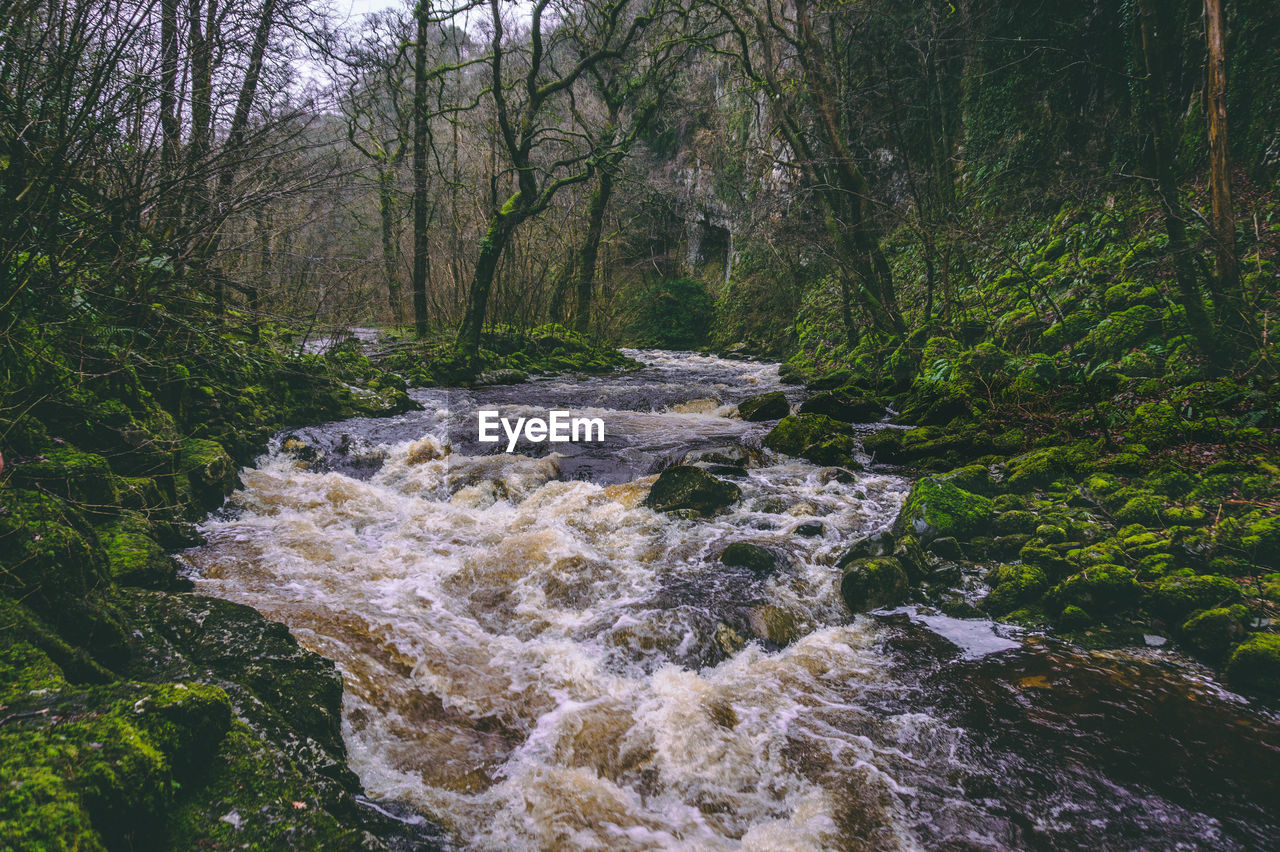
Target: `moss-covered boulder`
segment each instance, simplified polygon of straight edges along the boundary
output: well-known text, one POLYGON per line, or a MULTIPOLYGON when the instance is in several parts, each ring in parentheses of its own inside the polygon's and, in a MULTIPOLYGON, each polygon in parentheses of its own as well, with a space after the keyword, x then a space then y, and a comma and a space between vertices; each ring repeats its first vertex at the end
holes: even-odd
POLYGON ((204 510, 220 505, 223 499, 235 489, 237 482, 237 473, 235 464, 222 445, 214 441, 189 437, 180 443, 178 463, 179 494, 186 490, 198 503, 194 515, 198 517, 204 510))
POLYGON ((1226 671, 1228 681, 1233 688, 1246 692, 1280 698, 1280 633, 1257 633, 1238 646, 1231 655, 1226 671))
POLYGON ((1193 614, 1181 627, 1180 633, 1184 641, 1199 653, 1213 660, 1221 659, 1237 644, 1245 638, 1250 615, 1248 608, 1241 604, 1236 604, 1226 607, 1218 607, 1193 614))
POLYGON ((701 469, 690 465, 675 465, 663 471, 653 485, 643 503, 651 509, 664 512, 689 511, 704 516, 711 516, 741 499, 741 490, 734 484, 721 480, 701 469))
POLYGON ((918 481, 913 487, 895 526, 897 533, 912 532, 923 540, 946 537, 963 539, 986 528, 993 513, 993 503, 989 498, 966 491, 947 481, 927 477, 918 481))
POLYGON ((1194 576, 1171 576, 1161 579, 1147 593, 1145 603, 1146 608, 1170 624, 1180 625, 1195 611, 1225 607, 1242 601, 1242 590, 1238 583, 1226 577, 1215 575, 1198 575, 1194 576))
POLYGON ((859 448, 858 442, 847 432, 847 425, 819 414, 798 414, 784 417, 764 439, 765 446, 778 452, 803 458, 817 464, 861 467, 853 456, 859 448))
POLYGON ((82 514, 62 499, 37 491, 5 487, 0 489, 0 570, 0 589, 30 603, 38 610, 55 613, 76 608, 91 591, 101 588, 108 582, 107 564, 97 536, 82 514))
POLYGON ((855 613, 896 605, 907 599, 909 585, 907 576, 897 559, 890 557, 873 557, 853 560, 844 567, 840 588, 842 597, 849 609, 855 613))
POLYGON ((1049 587, 1049 582, 1044 570, 1036 566, 1021 564, 998 565, 987 573, 986 582, 993 587, 985 599, 984 606, 992 615, 1004 615, 1024 605, 1038 602, 1049 587))
POLYGON ((1111 355, 1117 355, 1135 346, 1160 331, 1161 312, 1150 305, 1136 305, 1121 311, 1114 312, 1097 324, 1089 333, 1085 340, 1086 344, 1099 353, 1111 355))
POLYGON ((107 511, 118 505, 120 498, 108 463, 102 456, 77 450, 68 446, 49 448, 34 460, 13 467, 13 484, 47 492, 73 502, 88 511, 107 511))
POLYGON ((801 413, 822 415, 847 423, 877 422, 884 416, 885 408, 873 398, 854 388, 843 388, 837 390, 820 392, 802 403, 799 409, 801 413))
POLYGON ((790 406, 784 393, 779 391, 757 395, 744 400, 738 404, 738 411, 741 418, 746 421, 759 422, 779 419, 787 416, 790 412, 790 406))
POLYGON ((764 575, 772 572, 777 566, 778 560, 776 555, 771 551, 761 546, 745 542, 733 542, 722 551, 720 558, 721 563, 727 566, 745 568, 754 573, 764 575))
POLYGON ((1046 598, 1047 608, 1058 614, 1068 606, 1076 606, 1095 616, 1119 613, 1133 609, 1141 598, 1141 588, 1133 572, 1123 566, 1103 564, 1092 566, 1072 575, 1054 587, 1046 598))
POLYGON ((158 542, 154 535, 152 525, 135 513, 125 513, 97 527, 98 536, 106 556, 111 577, 120 585, 157 589, 170 589, 178 586, 177 563, 158 542))

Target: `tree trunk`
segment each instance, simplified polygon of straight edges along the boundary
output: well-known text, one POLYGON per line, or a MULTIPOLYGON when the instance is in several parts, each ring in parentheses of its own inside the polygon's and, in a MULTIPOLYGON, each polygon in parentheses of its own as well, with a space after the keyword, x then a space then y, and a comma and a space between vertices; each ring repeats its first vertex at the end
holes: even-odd
POLYGON ((398 276, 397 252, 394 230, 394 174, 388 165, 380 163, 378 177, 379 201, 381 225, 381 235, 383 262, 390 310, 397 326, 402 325, 404 320, 398 276))
POLYGON ((516 217, 500 213, 493 220, 480 244, 480 250, 470 284, 469 301, 459 333, 457 347, 467 361, 468 368, 473 375, 478 371, 478 358, 488 301, 499 262, 517 223, 516 217))
POLYGON ((414 255, 412 287, 415 332, 418 339, 426 338, 428 331, 426 290, 428 239, 427 233, 429 116, 427 106, 428 90, 427 47, 429 4, 426 0, 419 0, 415 13, 416 22, 414 110, 414 147, 413 151, 414 215, 413 233, 414 255))
POLYGON ((177 14, 178 0, 161 0, 161 52, 162 56, 160 104, 160 121, 162 133, 161 168, 161 200, 159 205, 160 231, 167 242, 174 228, 175 206, 173 202, 172 182, 175 174, 181 130, 177 112, 178 39, 177 28, 177 14))
POLYGON ((1147 119, 1152 136, 1151 151, 1151 166, 1154 174, 1156 194, 1161 205, 1181 303, 1186 315, 1188 325, 1202 353, 1215 365, 1218 359, 1218 347, 1213 330, 1205 311, 1190 256, 1191 247, 1184 228, 1186 219, 1172 171, 1171 153, 1165 103, 1165 85, 1156 30, 1156 14, 1152 0, 1139 0, 1139 16, 1141 51, 1147 77, 1147 119))
POLYGON ((605 214, 613 191, 614 176, 607 165, 601 170, 599 180, 590 198, 587 211, 588 225, 586 237, 579 253, 576 272, 576 295, 575 331, 585 335, 589 330, 590 312, 599 247, 605 214))
POLYGON ((1223 12, 1223 0, 1205 0, 1205 10, 1208 57, 1207 111, 1210 160, 1210 186, 1212 202, 1212 221, 1215 251, 1216 300, 1220 321, 1224 313, 1231 314, 1234 321, 1239 313, 1235 304, 1239 287, 1239 273, 1235 234, 1235 219, 1232 202, 1231 172, 1226 109, 1226 85, 1223 12))

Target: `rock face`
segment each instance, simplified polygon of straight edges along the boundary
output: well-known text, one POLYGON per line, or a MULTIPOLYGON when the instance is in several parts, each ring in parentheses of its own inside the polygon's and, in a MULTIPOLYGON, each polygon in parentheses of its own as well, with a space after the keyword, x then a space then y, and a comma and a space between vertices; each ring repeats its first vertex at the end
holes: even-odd
POLYGON ((644 502, 647 507, 662 512, 688 511, 704 516, 710 516, 741 499, 741 492, 738 486, 721 480, 699 468, 688 465, 677 465, 664 470, 652 487, 644 502))
POLYGON ((836 465, 859 469, 862 465, 853 457, 859 447, 857 440, 847 431, 847 426, 824 415, 812 414, 798 414, 784 417, 764 439, 765 446, 778 452, 800 457, 815 463, 825 465, 836 465))
POLYGON ((908 579, 899 562, 895 558, 871 557, 852 560, 844 569, 841 581, 841 594, 848 608, 855 613, 900 604, 908 595, 908 579))
POLYGON ((790 407, 783 392, 776 391, 751 397, 738 404, 738 413, 744 421, 759 422, 779 419, 789 415, 790 407))

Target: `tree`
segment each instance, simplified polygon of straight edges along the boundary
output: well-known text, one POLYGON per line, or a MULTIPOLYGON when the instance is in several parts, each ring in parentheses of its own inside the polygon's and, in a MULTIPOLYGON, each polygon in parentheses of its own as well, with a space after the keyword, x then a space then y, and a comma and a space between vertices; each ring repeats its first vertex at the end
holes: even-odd
MULTIPOLYGON (((532 9, 527 42, 508 40, 499 0, 489 0, 492 34, 489 57, 489 88, 498 134, 497 150, 515 187, 499 206, 496 191, 487 211, 488 224, 480 246, 469 289, 469 301, 457 339, 457 348, 473 373, 476 369, 487 306, 498 265, 517 227, 543 212, 562 188, 587 181, 593 174, 592 157, 599 159, 601 153, 581 144, 580 134, 566 133, 554 123, 556 110, 583 76, 605 61, 627 55, 645 29, 661 14, 661 6, 645 9, 638 0, 590 0, 579 9, 565 9, 554 27, 545 19, 552 0, 537 0, 532 9)), ((494 176, 494 190, 498 189, 499 175, 494 176)))

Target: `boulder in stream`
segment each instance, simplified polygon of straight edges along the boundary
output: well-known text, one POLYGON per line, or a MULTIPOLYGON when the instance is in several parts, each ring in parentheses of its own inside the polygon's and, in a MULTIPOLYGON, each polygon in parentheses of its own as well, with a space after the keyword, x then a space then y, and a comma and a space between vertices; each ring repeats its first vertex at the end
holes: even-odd
POLYGON ((700 468, 689 465, 675 465, 664 470, 654 484, 644 502, 646 506, 657 511, 670 512, 687 510, 703 516, 710 516, 741 499, 741 491, 738 486, 721 480, 700 468))
POLYGON ((772 572, 777 566, 777 556, 769 550, 761 546, 745 542, 734 542, 727 546, 721 554, 720 561, 726 566, 746 568, 754 573, 762 575, 772 572))
POLYGON ((759 422, 779 419, 789 415, 790 407, 783 392, 776 391, 751 397, 739 403, 738 408, 739 414, 744 421, 759 422))
POLYGON ((877 422, 885 415, 885 407, 873 399, 851 388, 843 388, 837 390, 820 392, 807 400, 800 406, 800 412, 824 415, 838 421, 849 423, 877 422))
POLYGON ((841 595, 851 611, 857 613, 897 605, 906 599, 908 592, 908 578, 902 567, 896 559, 889 557, 871 557, 853 560, 844 569, 841 581, 841 595))

